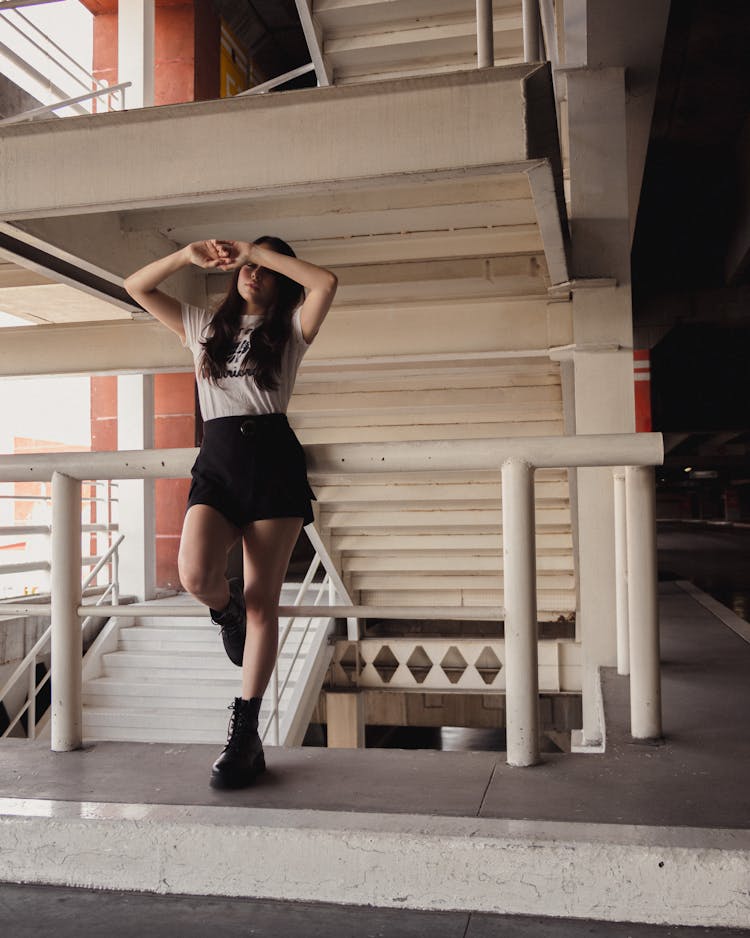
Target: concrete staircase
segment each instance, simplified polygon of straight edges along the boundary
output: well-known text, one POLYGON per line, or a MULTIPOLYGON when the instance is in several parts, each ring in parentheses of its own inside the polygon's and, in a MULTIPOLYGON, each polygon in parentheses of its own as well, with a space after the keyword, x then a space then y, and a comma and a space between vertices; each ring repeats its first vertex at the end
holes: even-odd
MULTIPOLYGON (((364 0, 312 0, 312 15, 319 31, 319 42, 325 67, 332 83, 337 85, 444 72, 476 67, 476 5, 474 0, 364 0)), ((513 64, 523 60, 522 8, 520 0, 493 0, 495 64, 513 64)), ((297 6, 303 16, 308 0, 298 0, 297 6)))
MULTIPOLYGON (((84 665, 83 712, 85 739, 151 742, 216 743, 226 734, 229 716, 226 708, 240 692, 241 671, 227 659, 216 627, 187 600, 185 617, 145 617, 129 620, 112 621, 87 656, 84 665)), ((281 696, 280 719, 282 733, 288 737, 291 722, 309 723, 309 712, 292 714, 294 708, 312 709, 320 683, 319 669, 313 669, 309 699, 298 683, 307 677, 308 656, 317 654, 329 620, 315 619, 296 621, 279 656, 279 688, 287 684, 281 696)), ((260 715, 261 732, 269 718, 272 708, 269 688, 260 715)), ((299 584, 285 584, 281 602, 292 604, 299 584)), ((281 634, 288 619, 279 621, 281 634)), ((312 589, 305 598, 314 602, 312 589)))
MULTIPOLYGON (((436 474, 432 472, 346 476, 318 480, 316 490, 319 503, 318 528, 339 566, 348 589, 363 605, 484 606, 503 605, 501 490, 499 465, 496 472, 436 474)), ((485 440, 530 435, 558 435, 564 432, 559 364, 540 358, 504 358, 498 355, 455 362, 417 360, 383 369, 363 362, 356 372, 341 370, 336 381, 307 369, 300 378, 289 408, 290 419, 304 443, 375 442, 404 440, 449 439, 471 451, 485 440)), ((545 620, 568 615, 575 610, 576 592, 568 478, 565 470, 543 470, 536 475, 538 607, 545 620)), ((392 343, 401 353, 413 350, 395 335, 392 343)))

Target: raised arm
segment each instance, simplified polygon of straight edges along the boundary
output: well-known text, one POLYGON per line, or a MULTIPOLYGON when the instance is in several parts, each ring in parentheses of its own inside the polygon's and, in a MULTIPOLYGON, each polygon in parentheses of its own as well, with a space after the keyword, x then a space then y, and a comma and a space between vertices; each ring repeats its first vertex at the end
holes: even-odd
POLYGON ((250 263, 278 272, 302 285, 307 291, 306 297, 300 308, 300 318, 304 339, 309 343, 315 338, 328 312, 336 292, 338 281, 336 275, 331 271, 298 258, 288 256, 274 251, 265 243, 259 245, 240 241, 219 241, 214 242, 224 261, 219 265, 222 270, 227 270, 250 263))
POLYGON ((220 256, 216 241, 193 242, 193 243, 136 271, 124 280, 124 288, 132 298, 152 315, 180 337, 183 342, 185 337, 180 302, 156 288, 162 281, 179 270, 191 264, 204 268, 223 268, 224 259, 220 256))

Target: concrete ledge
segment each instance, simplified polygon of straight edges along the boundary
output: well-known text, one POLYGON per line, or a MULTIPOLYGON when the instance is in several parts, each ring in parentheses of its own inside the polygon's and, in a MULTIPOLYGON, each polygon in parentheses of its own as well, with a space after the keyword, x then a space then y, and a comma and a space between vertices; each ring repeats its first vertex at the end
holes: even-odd
POLYGON ((744 927, 750 922, 747 887, 750 862, 750 831, 584 824, 335 812, 0 799, 0 876, 5 881, 182 894, 267 898, 430 910, 461 910, 684 925, 744 927))

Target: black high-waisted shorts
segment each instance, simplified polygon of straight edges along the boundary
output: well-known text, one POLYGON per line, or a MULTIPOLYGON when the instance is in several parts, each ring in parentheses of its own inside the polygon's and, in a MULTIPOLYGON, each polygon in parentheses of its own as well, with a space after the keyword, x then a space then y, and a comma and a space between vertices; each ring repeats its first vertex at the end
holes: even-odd
POLYGON ((315 496, 308 482, 304 452, 284 413, 270 414, 222 417, 206 421, 203 426, 203 441, 197 458, 191 470, 192 479, 187 505, 204 504, 213 507, 239 529, 255 520, 284 517, 301 517, 306 525, 313 521, 311 501, 315 496))

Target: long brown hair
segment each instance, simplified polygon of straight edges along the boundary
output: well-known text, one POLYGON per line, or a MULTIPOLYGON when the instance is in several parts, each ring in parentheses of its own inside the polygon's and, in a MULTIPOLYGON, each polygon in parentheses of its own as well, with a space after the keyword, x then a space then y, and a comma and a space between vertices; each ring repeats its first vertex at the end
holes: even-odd
MULTIPOLYGON (((251 373, 258 387, 264 390, 275 390, 278 386, 283 351, 291 335, 292 314, 304 295, 303 285, 272 270, 275 279, 276 295, 259 324, 251 332, 250 347, 241 364, 241 370, 251 373)), ((234 272, 228 292, 214 313, 207 330, 206 338, 200 342, 203 348, 199 371, 202 376, 217 384, 224 375, 228 358, 235 348, 245 303, 237 288, 241 267, 234 272)), ((268 244, 271 249, 287 256, 296 257, 292 248, 280 238, 265 235, 255 239, 254 244, 268 244)))

